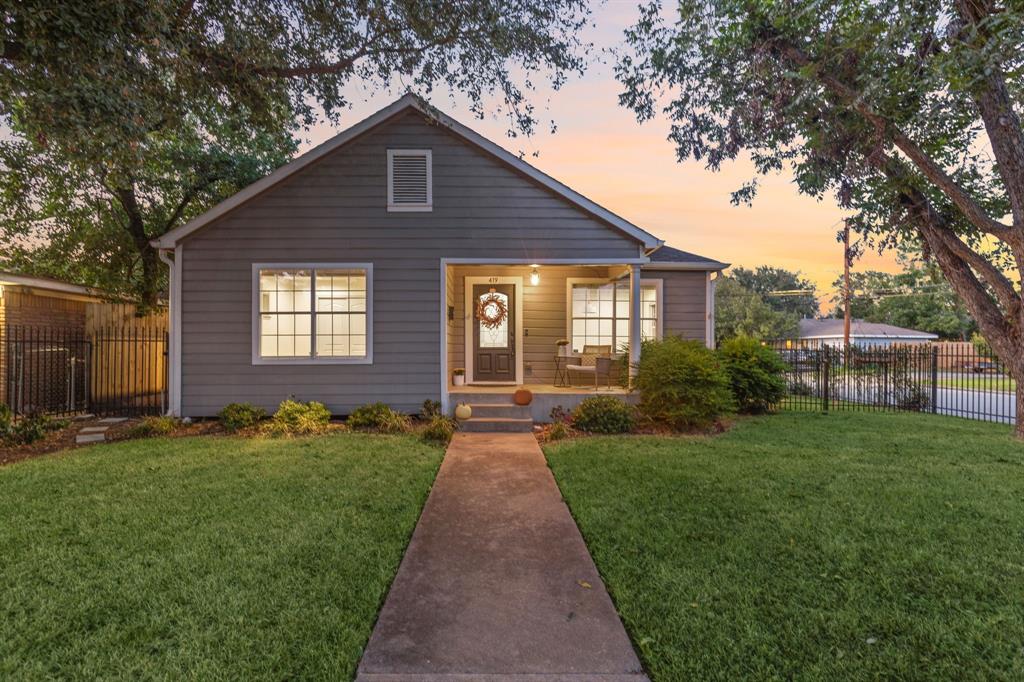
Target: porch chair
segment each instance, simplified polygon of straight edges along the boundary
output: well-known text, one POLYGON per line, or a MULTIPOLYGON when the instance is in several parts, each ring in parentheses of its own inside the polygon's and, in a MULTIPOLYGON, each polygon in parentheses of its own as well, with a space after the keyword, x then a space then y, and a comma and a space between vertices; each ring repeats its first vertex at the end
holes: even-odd
POLYGON ((610 345, 584 345, 578 364, 566 364, 569 380, 571 386, 575 375, 593 376, 594 390, 597 391, 599 378, 604 378, 609 389, 611 385, 611 374, 613 363, 610 345))

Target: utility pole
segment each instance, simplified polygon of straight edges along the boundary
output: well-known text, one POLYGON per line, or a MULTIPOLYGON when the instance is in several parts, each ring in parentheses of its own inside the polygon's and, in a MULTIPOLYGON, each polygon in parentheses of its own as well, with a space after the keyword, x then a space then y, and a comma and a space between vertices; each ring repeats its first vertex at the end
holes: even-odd
POLYGON ((851 302, 850 277, 850 263, 851 259, 850 248, 850 233, 849 220, 845 220, 843 234, 844 244, 844 280, 843 289, 844 311, 844 348, 849 348, 851 328, 851 314, 850 310, 851 302))

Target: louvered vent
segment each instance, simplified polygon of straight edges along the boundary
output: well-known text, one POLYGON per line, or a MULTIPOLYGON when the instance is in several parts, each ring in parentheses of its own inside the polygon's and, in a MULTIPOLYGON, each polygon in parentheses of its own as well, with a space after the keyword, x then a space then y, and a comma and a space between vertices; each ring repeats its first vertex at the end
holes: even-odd
POLYGON ((392 211, 425 211, 432 209, 432 187, 431 150, 388 150, 388 208, 392 211))

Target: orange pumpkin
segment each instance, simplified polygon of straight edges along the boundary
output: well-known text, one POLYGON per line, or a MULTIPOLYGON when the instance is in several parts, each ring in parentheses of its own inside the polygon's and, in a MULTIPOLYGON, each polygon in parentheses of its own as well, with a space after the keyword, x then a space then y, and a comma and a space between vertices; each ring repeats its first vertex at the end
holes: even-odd
POLYGON ((524 406, 529 405, 532 401, 533 396, 530 390, 524 388, 522 389, 518 389, 514 394, 514 403, 517 405, 524 406))

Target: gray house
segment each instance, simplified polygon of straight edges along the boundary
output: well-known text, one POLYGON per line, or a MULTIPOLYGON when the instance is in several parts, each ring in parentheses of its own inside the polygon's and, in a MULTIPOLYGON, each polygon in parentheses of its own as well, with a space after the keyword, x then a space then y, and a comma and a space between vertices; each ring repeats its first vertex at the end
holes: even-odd
POLYGON ((584 197, 409 94, 154 242, 171 271, 171 343, 170 402, 175 415, 207 417, 232 401, 249 401, 270 409, 287 396, 322 402, 341 415, 366 402, 383 401, 400 410, 414 411, 428 398, 442 401, 446 409, 465 393, 510 393, 520 384, 569 406, 594 387, 565 387, 564 365, 590 345, 624 351, 635 359, 641 338, 674 334, 713 343, 713 279, 727 264, 665 246, 661 240, 584 197))

